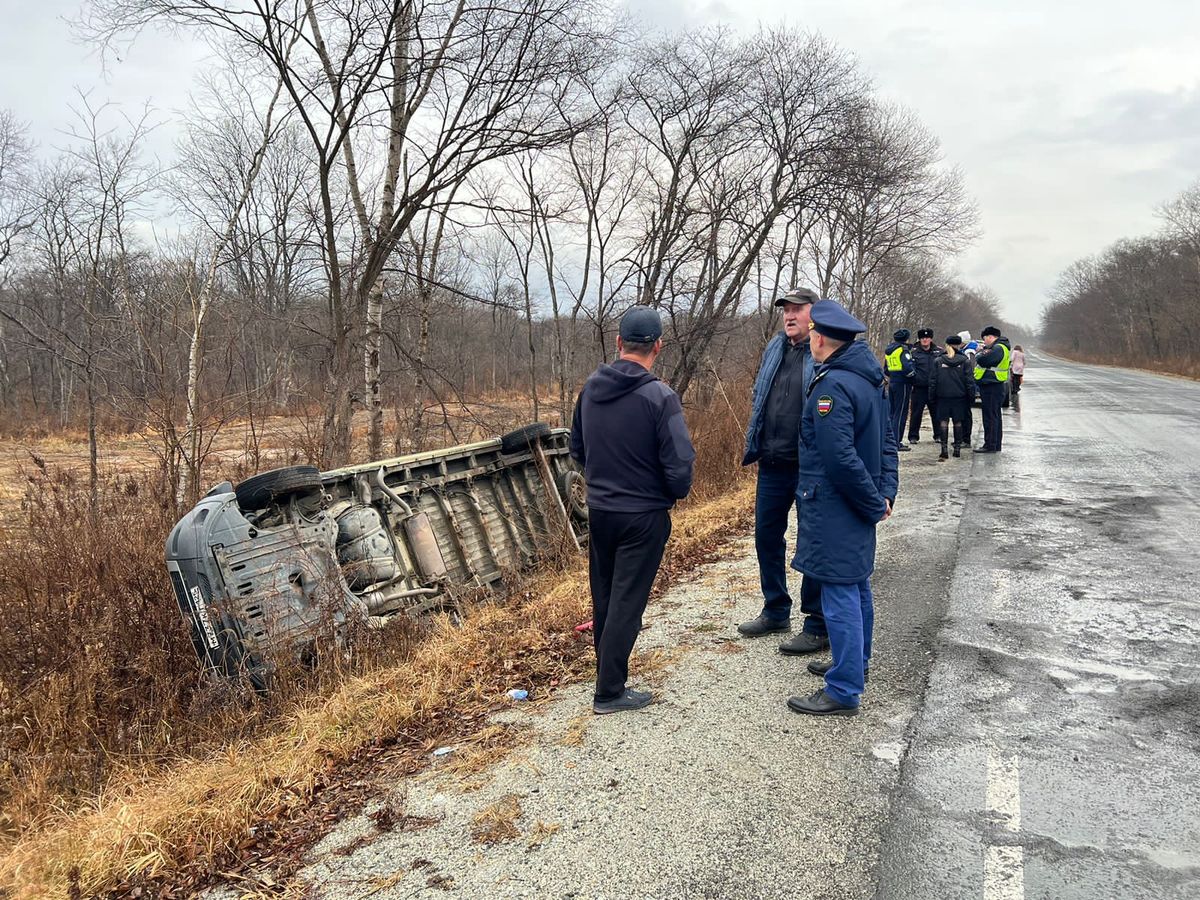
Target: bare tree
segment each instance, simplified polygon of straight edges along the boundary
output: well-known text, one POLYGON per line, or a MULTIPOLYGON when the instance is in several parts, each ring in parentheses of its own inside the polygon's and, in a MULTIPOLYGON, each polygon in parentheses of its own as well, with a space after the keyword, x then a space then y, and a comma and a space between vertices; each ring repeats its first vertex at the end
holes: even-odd
POLYGON ((864 108, 853 124, 852 138, 829 163, 834 175, 834 189, 821 214, 821 227, 811 232, 809 246, 823 293, 837 293, 876 332, 892 313, 885 305, 886 292, 872 293, 872 285, 896 256, 917 254, 946 255, 958 251, 974 237, 977 214, 964 189, 960 172, 943 167, 939 142, 910 112, 900 107, 875 103, 864 108))
POLYGON ((318 156, 333 334, 328 384, 325 453, 328 458, 348 456, 353 400, 351 354, 358 335, 364 340, 365 404, 370 418, 369 453, 379 451, 381 414, 378 367, 384 271, 415 217, 436 197, 450 191, 479 166, 529 149, 560 144, 579 126, 560 111, 571 107, 584 76, 603 63, 606 40, 590 3, 573 0, 532 0, 507 3, 428 0, 421 2, 305 1, 301 10, 213 0, 185 4, 170 0, 100 0, 93 6, 92 31, 109 40, 157 20, 235 36, 250 53, 274 66, 318 156), (349 247, 343 247, 334 208, 334 170, 338 163, 353 205, 355 233, 349 247), (295 42, 297 53, 284 52, 295 42))
MULTIPOLYGON (((98 479, 98 413, 108 374, 107 364, 118 348, 132 336, 135 313, 131 293, 130 269, 133 250, 130 220, 151 188, 154 175, 137 157, 149 127, 145 115, 136 121, 123 117, 124 135, 106 124, 107 106, 93 107, 86 96, 81 97, 72 136, 74 140, 59 165, 45 171, 39 191, 39 219, 32 225, 34 252, 41 255, 50 278, 51 293, 11 310, 0 308, 0 316, 13 325, 32 348, 50 355, 82 380, 86 407, 89 456, 89 479, 94 500, 98 479)), ((67 382, 60 377, 65 414, 67 382)))
MULTIPOLYGON (((20 235, 32 226, 36 215, 36 208, 30 188, 29 171, 31 152, 26 126, 18 122, 10 111, 0 109, 0 289, 3 289, 7 276, 6 264, 20 235)), ((10 361, 11 353, 5 338, 4 322, 0 322, 0 399, 7 398, 11 391, 10 361)))
MULTIPOLYGON (((208 252, 209 258, 202 278, 197 285, 190 279, 185 282, 189 289, 193 325, 189 345, 185 401, 186 421, 181 447, 184 459, 183 476, 176 485, 177 499, 194 498, 199 495, 203 439, 200 390, 201 371, 204 357, 205 326, 215 299, 219 267, 237 232, 239 223, 252 195, 265 156, 275 137, 279 122, 277 107, 283 87, 282 79, 278 79, 260 117, 247 95, 248 89, 240 85, 245 102, 241 117, 224 117, 222 124, 252 131, 252 135, 241 134, 235 145, 250 147, 250 156, 233 176, 232 203, 223 221, 218 227, 208 252)), ((189 136, 193 147, 206 145, 196 125, 189 136)), ((193 164, 204 164, 193 157, 193 164)))

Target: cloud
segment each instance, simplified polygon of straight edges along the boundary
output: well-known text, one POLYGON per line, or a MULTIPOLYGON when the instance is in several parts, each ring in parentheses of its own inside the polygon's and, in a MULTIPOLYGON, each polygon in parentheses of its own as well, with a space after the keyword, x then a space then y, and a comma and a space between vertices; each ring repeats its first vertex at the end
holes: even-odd
POLYGON ((1109 145, 1142 145, 1165 142, 1176 144, 1200 144, 1200 85, 1189 89, 1162 91, 1142 89, 1117 91, 1103 96, 1084 114, 1055 120, 1016 136, 1020 140, 1035 144, 1064 144, 1095 143, 1109 145))

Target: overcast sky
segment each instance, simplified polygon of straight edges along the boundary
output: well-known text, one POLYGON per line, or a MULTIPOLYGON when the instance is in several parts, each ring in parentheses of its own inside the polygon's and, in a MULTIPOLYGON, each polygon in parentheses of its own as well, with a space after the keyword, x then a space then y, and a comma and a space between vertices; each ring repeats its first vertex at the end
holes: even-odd
MULTIPOLYGON (((942 140, 947 160, 961 167, 982 215, 983 236, 959 261, 958 268, 965 280, 994 288, 1009 319, 1034 324, 1058 273, 1072 261, 1117 239, 1155 230, 1154 208, 1200 177, 1200 3, 1184 0, 741 0, 695 4, 680 0, 630 0, 631 9, 650 24, 669 27, 721 22, 745 30, 782 22, 822 33, 857 55, 882 95, 911 106, 942 140)), ((152 143, 153 151, 169 156, 177 117, 206 52, 203 46, 144 35, 125 60, 111 61, 106 75, 93 49, 74 42, 64 19, 76 14, 79 0, 6 3, 4 30, 0 30, 0 104, 28 122, 43 149, 63 144, 77 87, 91 91, 93 102, 115 101, 132 116, 149 102, 162 124, 152 143)))

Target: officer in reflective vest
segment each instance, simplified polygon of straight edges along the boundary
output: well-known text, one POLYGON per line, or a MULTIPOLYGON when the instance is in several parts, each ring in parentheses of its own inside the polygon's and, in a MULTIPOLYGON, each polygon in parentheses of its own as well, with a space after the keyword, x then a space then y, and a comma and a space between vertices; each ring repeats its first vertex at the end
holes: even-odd
POLYGON ((907 451, 911 448, 902 441, 907 420, 915 370, 908 342, 911 332, 907 329, 901 328, 894 333, 892 343, 885 348, 885 360, 888 379, 889 421, 899 451, 907 451))
POLYGON ((974 377, 980 391, 984 437, 984 444, 977 452, 989 453, 1002 451, 1002 421, 1001 412, 1011 361, 1011 352, 1004 342, 1000 342, 1001 330, 995 326, 987 326, 981 334, 985 346, 975 355, 974 377))

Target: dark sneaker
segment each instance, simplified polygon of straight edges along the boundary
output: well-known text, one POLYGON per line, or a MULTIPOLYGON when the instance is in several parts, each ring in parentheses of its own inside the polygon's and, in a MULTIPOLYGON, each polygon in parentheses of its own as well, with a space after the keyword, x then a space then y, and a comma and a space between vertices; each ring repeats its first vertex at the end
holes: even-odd
POLYGON ((1000 451, 993 448, 986 447, 982 447, 977 450, 973 451, 978 454, 995 453, 1000 451))
POLYGON ((821 689, 806 697, 796 696, 789 697, 787 704, 792 711, 803 714, 829 716, 856 716, 860 710, 855 706, 847 706, 839 703, 827 694, 825 690, 821 689))
POLYGON ((747 637, 756 637, 790 630, 790 619, 778 620, 769 619, 760 614, 758 617, 750 621, 742 623, 737 626, 738 632, 747 637))
POLYGON ((653 699, 652 693, 627 689, 620 697, 606 701, 594 701, 593 708, 595 714, 600 715, 641 709, 649 705, 653 699))
POLYGON ((908 444, 900 443, 897 449, 901 452, 909 452, 911 449, 908 444))
MULTIPOLYGON (((938 458, 939 461, 945 461, 949 459, 949 455, 946 449, 943 449, 939 455, 938 458)), ((957 456, 957 450, 956 453, 957 456)))
POLYGON ((920 442, 920 438, 918 437, 914 437, 910 436, 907 441, 911 444, 920 442))
MULTIPOLYGON (((808 663, 806 668, 812 674, 823 678, 832 667, 832 660, 822 661, 815 660, 808 663)), ((864 683, 869 682, 869 668, 864 672, 864 683)))
POLYGON ((805 655, 821 651, 829 647, 829 639, 802 631, 798 634, 781 643, 779 647, 780 652, 786 655, 805 655))

